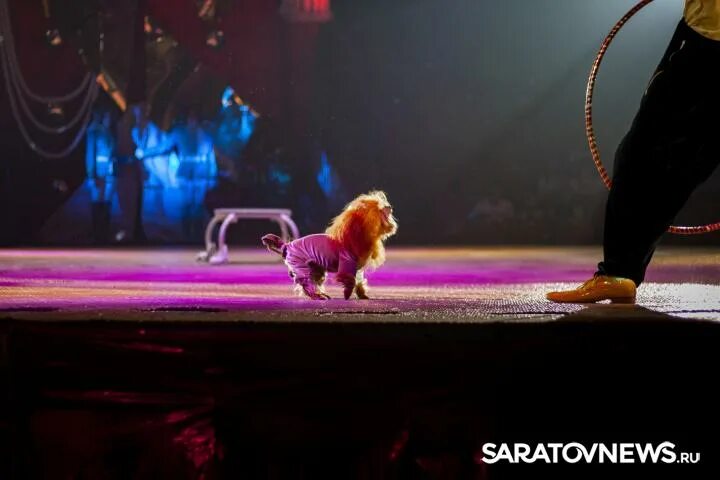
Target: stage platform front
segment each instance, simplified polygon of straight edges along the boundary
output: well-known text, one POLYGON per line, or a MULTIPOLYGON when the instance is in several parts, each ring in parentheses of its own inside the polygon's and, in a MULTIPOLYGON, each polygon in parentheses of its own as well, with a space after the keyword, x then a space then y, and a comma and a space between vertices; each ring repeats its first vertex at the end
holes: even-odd
POLYGON ((720 249, 660 249, 634 305, 557 305, 543 299, 547 290, 574 286, 590 277, 600 256, 599 248, 390 248, 386 266, 369 275, 372 301, 341 300, 339 288, 330 282, 331 301, 319 302, 295 297, 285 267, 267 251, 234 249, 229 264, 216 266, 195 262, 195 250, 0 249, 0 479, 321 479, 720 478, 720 410, 715 389, 720 358, 720 249), (594 445, 672 443, 675 452, 700 453, 697 464, 631 463, 487 464, 481 448, 487 443, 581 443, 589 449, 594 445))

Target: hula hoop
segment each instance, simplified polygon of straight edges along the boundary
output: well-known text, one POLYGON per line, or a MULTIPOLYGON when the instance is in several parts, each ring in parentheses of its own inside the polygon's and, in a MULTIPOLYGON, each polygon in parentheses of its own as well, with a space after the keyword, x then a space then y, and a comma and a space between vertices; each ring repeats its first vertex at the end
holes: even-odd
MULTIPOLYGON (((585 113, 586 133, 591 153, 596 167, 602 181, 609 190, 612 186, 612 182, 601 160, 596 137, 594 133, 592 111, 593 105, 593 97, 597 76, 600 65, 610 45, 623 26, 639 11, 654 0, 642 0, 625 14, 613 28, 604 40, 593 64, 587 85, 585 103, 585 113)), ((695 235, 709 233, 720 230, 720 222, 701 226, 673 226, 669 227, 668 232, 681 235, 695 235)))

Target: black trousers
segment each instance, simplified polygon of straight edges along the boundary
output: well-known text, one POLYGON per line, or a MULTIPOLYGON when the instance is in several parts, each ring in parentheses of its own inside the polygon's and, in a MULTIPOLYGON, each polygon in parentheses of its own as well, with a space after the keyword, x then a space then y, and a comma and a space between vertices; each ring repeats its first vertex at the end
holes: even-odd
POLYGON ((631 127, 617 149, 614 166, 612 187, 607 201, 604 231, 604 261, 599 264, 597 273, 628 278, 641 285, 658 242, 695 189, 711 175, 720 161, 720 41, 708 40, 681 21, 666 52, 648 86, 631 127))

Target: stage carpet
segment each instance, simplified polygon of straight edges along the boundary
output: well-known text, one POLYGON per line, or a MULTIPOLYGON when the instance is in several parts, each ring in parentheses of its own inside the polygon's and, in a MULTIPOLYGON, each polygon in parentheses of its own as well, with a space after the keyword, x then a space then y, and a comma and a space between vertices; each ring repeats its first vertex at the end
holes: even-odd
POLYGON ((195 261, 195 250, 0 250, 0 313, 14 318, 136 320, 281 321, 429 322, 548 321, 578 312, 592 316, 624 317, 657 314, 679 317, 720 320, 720 249, 674 249, 658 251, 648 274, 648 283, 639 290, 638 306, 590 307, 575 305, 558 305, 546 301, 543 294, 552 289, 573 287, 591 276, 602 252, 595 248, 502 248, 426 249, 390 249, 386 265, 369 275, 371 301, 345 301, 330 274, 327 284, 333 300, 322 302, 299 299, 294 293, 285 266, 273 255, 263 250, 233 250, 229 264, 213 266, 195 261))

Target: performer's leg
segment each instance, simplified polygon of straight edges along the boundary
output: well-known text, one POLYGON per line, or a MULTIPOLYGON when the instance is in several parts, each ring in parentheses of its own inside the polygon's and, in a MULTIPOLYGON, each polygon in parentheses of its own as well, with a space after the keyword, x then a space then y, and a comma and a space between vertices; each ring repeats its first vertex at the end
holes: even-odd
POLYGON ((617 151, 612 187, 607 201, 604 240, 604 261, 599 264, 598 274, 628 278, 638 285, 642 283, 658 242, 694 190, 713 172, 718 160, 711 147, 718 124, 716 115, 718 103, 716 62, 720 61, 720 55, 712 51, 712 44, 705 46, 708 41, 682 24, 678 29, 685 44, 678 45, 677 50, 669 50, 645 95, 633 125, 617 151))
POLYGON ((146 233, 144 227, 143 214, 143 210, 145 182, 145 176, 143 166, 141 162, 137 161, 133 163, 133 173, 136 178, 137 187, 136 196, 136 202, 134 224, 132 239, 136 242, 141 243, 147 241, 146 233))
POLYGON ((93 224, 93 231, 95 243, 100 244, 105 244, 108 240, 110 236, 110 224, 111 204, 108 199, 112 190, 111 177, 105 176, 95 180, 97 187, 97 197, 94 201, 92 210, 93 224))
POLYGON ((124 159, 118 170, 117 185, 118 200, 121 215, 119 229, 116 235, 116 240, 121 241, 133 240, 142 228, 140 210, 142 207, 142 171, 138 161, 132 160, 124 159))
POLYGON ((717 83, 720 60, 719 43, 708 40, 681 23, 642 100, 640 108, 628 133, 618 148, 613 174, 613 184, 607 201, 604 240, 604 260, 599 265, 595 277, 577 289, 565 292, 550 292, 547 299, 562 302, 592 302, 601 300, 634 301, 636 286, 643 282, 646 270, 659 240, 696 187, 710 175, 719 160, 714 140, 718 126, 716 113, 720 105, 717 83))

